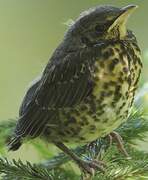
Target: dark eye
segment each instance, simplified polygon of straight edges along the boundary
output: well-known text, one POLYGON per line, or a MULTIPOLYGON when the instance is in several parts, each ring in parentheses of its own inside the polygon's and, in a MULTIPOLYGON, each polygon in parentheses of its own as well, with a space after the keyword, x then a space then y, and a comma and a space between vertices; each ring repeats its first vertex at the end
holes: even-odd
POLYGON ((82 43, 88 45, 86 46, 91 46, 91 44, 90 40, 86 37, 82 37, 81 40, 82 43))
POLYGON ((90 44, 90 42, 88 38, 86 37, 82 37, 81 39, 82 43, 86 44, 90 44))
POLYGON ((95 31, 98 33, 102 33, 105 29, 104 25, 96 25, 95 27, 95 31))

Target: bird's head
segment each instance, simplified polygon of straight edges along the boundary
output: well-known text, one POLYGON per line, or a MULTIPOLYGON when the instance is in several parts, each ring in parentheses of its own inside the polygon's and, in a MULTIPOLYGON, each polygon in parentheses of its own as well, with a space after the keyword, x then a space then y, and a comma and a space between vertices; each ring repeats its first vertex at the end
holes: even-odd
POLYGON ((68 32, 74 37, 72 38, 81 39, 82 43, 87 44, 92 43, 96 43, 101 40, 119 39, 123 39, 125 38, 127 34, 126 23, 128 18, 137 7, 136 5, 131 5, 121 8, 120 8, 109 6, 101 6, 94 8, 90 9, 87 11, 83 12, 80 16, 71 27, 68 32))

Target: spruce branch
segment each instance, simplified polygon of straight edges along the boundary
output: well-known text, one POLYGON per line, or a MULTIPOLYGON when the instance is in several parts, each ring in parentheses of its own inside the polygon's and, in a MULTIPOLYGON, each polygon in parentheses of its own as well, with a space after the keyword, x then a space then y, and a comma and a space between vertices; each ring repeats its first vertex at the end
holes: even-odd
MULTIPOLYGON (((104 175, 98 172, 95 177, 94 180, 100 179, 105 180, 116 180, 123 179, 123 180, 130 177, 135 178, 139 177, 140 178, 143 176, 148 178, 148 153, 144 153, 142 152, 129 147, 127 147, 131 155, 132 153, 133 159, 129 160, 123 157, 121 157, 121 154, 117 152, 115 147, 114 146, 110 148, 109 148, 107 152, 105 154, 103 159, 107 162, 108 166, 104 175)), ((3 178, 7 180, 14 179, 28 180, 41 179, 45 180, 64 179, 66 180, 71 179, 73 180, 77 178, 78 179, 77 175, 71 172, 69 172, 63 169, 58 168, 50 170, 46 167, 42 165, 32 165, 31 163, 27 162, 26 164, 21 161, 21 160, 17 161, 13 160, 14 161, 10 162, 6 159, 1 158, 0 161, 0 174, 3 174, 3 178)))
POLYGON ((125 122, 127 123, 122 124, 116 131, 123 137, 124 141, 125 141, 131 144, 135 144, 135 140, 139 140, 144 141, 144 140, 147 136, 148 128, 148 116, 145 116, 144 112, 141 110, 133 110, 133 111, 130 115, 127 121, 125 122))
POLYGON ((106 159, 108 160, 108 164, 110 164, 106 170, 107 173, 103 174, 98 173, 95 179, 108 180, 124 180, 128 178, 135 180, 135 178, 141 179, 141 177, 143 177, 148 178, 148 153, 145 153, 141 151, 136 150, 133 148, 131 148, 127 147, 128 152, 132 155, 132 159, 128 159, 121 157, 121 155, 117 153, 115 153, 115 150, 110 150, 110 153, 116 157, 112 158, 111 157, 113 156, 108 156, 106 159))
MULTIPOLYGON (((10 162, 6 159, 8 158, 0 158, 0 174, 2 175, 1 177, 5 180, 54 180, 69 179, 70 176, 72 180, 73 174, 71 171, 66 171, 63 169, 58 168, 54 170, 54 169, 51 171, 48 170, 48 168, 40 166, 41 165, 32 164, 29 162, 24 163, 20 160, 16 161, 17 160, 12 160, 12 162, 10 162)), ((75 175, 75 177, 73 179, 78 179, 77 175, 75 175)))
POLYGON ((12 179, 17 179, 21 178, 22 180, 25 179, 39 179, 48 180, 52 179, 52 178, 51 174, 49 174, 46 168, 39 167, 38 165, 33 165, 29 162, 26 162, 26 164, 22 164, 24 163, 20 160, 18 161, 12 160, 14 161, 10 162, 6 159, 7 158, 3 159, 1 157, 0 162, 0 173, 3 174, 4 174, 3 177, 8 180, 14 178, 12 179))

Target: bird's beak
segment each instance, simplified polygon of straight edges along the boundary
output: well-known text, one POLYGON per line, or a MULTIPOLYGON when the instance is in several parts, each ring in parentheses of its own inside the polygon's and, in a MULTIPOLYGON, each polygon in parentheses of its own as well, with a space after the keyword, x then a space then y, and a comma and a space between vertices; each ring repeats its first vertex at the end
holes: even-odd
POLYGON ((127 16, 128 16, 134 12, 138 7, 137 5, 128 5, 128 6, 121 8, 121 10, 123 13, 121 14, 127 14, 127 16))
POLYGON ((121 13, 120 14, 111 25, 108 30, 109 33, 114 27, 119 26, 125 26, 129 17, 138 7, 137 5, 128 5, 128 6, 121 8, 121 13))

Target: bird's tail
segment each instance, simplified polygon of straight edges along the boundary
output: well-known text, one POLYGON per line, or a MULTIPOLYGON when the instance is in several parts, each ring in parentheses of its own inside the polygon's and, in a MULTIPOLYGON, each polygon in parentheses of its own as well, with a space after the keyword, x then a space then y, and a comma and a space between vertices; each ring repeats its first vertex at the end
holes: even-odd
POLYGON ((21 139, 18 137, 13 137, 7 145, 8 149, 8 151, 15 151, 19 149, 19 148, 22 144, 21 139))

